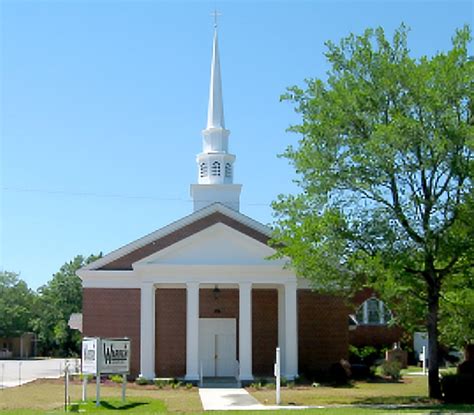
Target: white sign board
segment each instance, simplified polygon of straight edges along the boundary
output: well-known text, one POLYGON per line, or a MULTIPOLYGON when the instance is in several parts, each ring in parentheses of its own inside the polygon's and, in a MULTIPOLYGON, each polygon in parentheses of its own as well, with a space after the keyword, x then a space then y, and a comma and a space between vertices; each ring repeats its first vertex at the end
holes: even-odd
POLYGON ((97 356, 99 351, 100 339, 96 338, 84 338, 82 344, 82 374, 97 374, 97 364, 98 360, 97 356))
POLYGON ((130 370, 130 340, 125 338, 116 339, 84 338, 82 345, 82 373, 87 374, 128 374, 130 370))
POLYGON ((130 370, 130 339, 101 339, 101 351, 99 359, 99 371, 103 374, 128 374, 130 370))

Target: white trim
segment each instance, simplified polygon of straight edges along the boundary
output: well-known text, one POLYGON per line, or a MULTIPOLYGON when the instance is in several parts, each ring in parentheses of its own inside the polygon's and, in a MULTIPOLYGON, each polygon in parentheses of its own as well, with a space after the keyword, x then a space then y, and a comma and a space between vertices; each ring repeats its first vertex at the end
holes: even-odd
POLYGON ((216 212, 222 213, 230 218, 255 230, 269 237, 270 237, 272 232, 270 228, 254 220, 247 216, 242 214, 219 203, 215 203, 174 222, 132 242, 122 247, 83 267, 78 271, 78 275, 83 270, 92 270, 97 269, 144 246, 192 223, 216 212))

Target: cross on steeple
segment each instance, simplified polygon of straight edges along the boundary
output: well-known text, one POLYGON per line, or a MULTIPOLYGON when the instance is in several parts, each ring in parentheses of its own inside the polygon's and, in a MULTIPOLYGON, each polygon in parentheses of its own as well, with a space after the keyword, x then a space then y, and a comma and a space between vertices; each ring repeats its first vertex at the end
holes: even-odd
POLYGON ((211 17, 212 15, 214 19, 214 28, 217 28, 218 24, 217 25, 218 16, 221 16, 222 14, 223 13, 219 13, 216 9, 211 13, 211 17))

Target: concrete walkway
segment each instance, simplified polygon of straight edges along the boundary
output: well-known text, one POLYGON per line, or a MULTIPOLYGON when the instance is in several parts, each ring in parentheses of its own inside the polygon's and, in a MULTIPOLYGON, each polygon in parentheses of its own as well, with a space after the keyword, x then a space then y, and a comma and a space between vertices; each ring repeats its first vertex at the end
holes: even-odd
POLYGON ((199 393, 204 411, 205 410, 252 410, 265 409, 264 405, 261 404, 254 398, 243 388, 200 388, 199 393))
MULTIPOLYGON (((305 409, 310 408, 307 406, 290 406, 264 405, 259 402, 253 397, 243 388, 200 388, 199 393, 204 411, 205 410, 264 410, 305 409)), ((320 406, 311 406, 311 408, 323 408, 320 406)))

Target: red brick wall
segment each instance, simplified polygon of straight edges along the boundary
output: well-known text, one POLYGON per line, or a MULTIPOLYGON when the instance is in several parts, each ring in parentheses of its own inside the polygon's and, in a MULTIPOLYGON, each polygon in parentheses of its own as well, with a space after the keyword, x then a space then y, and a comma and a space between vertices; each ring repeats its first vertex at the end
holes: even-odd
POLYGON ((349 330, 349 342, 350 344, 358 347, 365 346, 381 347, 390 346, 394 343, 400 341, 403 333, 401 328, 397 326, 391 327, 387 326, 367 325, 363 326, 358 326, 353 330, 349 330))
POLYGON ((299 373, 309 375, 329 368, 333 363, 338 362, 341 358, 348 359, 348 309, 342 298, 314 293, 309 290, 298 290, 298 325, 299 373))
POLYGON ((278 343, 278 293, 276 289, 256 289, 252 291, 252 334, 253 338, 252 349, 253 374, 257 376, 268 376, 273 375, 273 367, 275 355, 275 350, 278 343))
POLYGON ((239 304, 239 293, 238 289, 220 289, 220 292, 216 295, 214 294, 213 289, 200 289, 199 298, 200 310, 199 308, 200 318, 237 318, 237 332, 238 330, 239 304))
POLYGON ((129 337, 131 340, 131 376, 134 377, 138 376, 140 369, 140 289, 117 289, 83 288, 83 336, 89 336, 112 337, 129 337))
POLYGON ((155 296, 155 371, 156 377, 177 377, 184 376, 186 372, 186 289, 157 289, 155 296))

